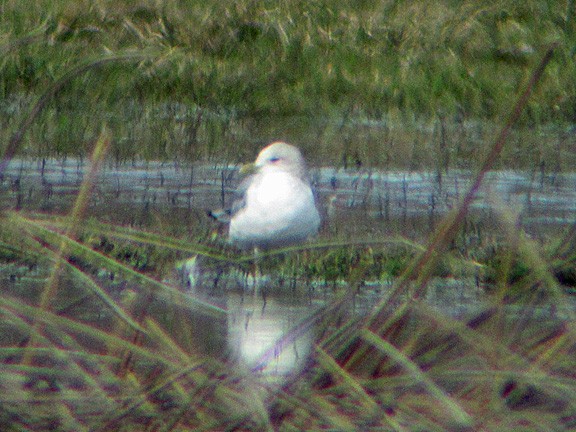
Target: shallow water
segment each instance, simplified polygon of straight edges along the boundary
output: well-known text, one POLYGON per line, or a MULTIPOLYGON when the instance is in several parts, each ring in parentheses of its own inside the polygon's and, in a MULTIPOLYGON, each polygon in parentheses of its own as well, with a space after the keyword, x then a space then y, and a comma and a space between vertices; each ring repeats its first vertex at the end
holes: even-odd
MULTIPOLYGON (((375 221, 396 231, 403 232, 413 230, 410 221, 417 221, 419 232, 425 233, 433 230, 439 219, 458 204, 473 181, 473 173, 461 170, 451 170, 447 172, 421 171, 422 172, 364 170, 360 169, 344 170, 324 167, 310 170, 321 208, 325 211, 325 222, 330 225, 347 225, 344 221, 352 219, 361 226, 368 224, 373 226, 375 221)), ((233 197, 233 191, 239 180, 236 167, 213 164, 182 165, 153 162, 138 162, 132 164, 108 165, 99 174, 94 186, 89 211, 104 215, 112 209, 121 211, 118 216, 128 216, 133 208, 170 213, 177 210, 203 213, 205 209, 229 205, 233 197)), ((528 230, 538 233, 561 228, 576 223, 576 172, 547 175, 536 170, 532 172, 512 171, 495 171, 488 173, 471 207, 470 214, 490 219, 498 212, 507 212, 517 216, 519 223, 528 230)), ((13 160, 0 181, 0 209, 20 209, 61 213, 69 209, 89 166, 80 160, 68 159, 63 161, 49 160, 41 161, 13 160)))
MULTIPOLYGON (((421 240, 431 233, 445 214, 458 204, 473 180, 471 172, 452 170, 448 172, 424 172, 361 170, 342 170, 320 167, 311 173, 324 217, 323 239, 334 236, 357 239, 375 238, 398 234, 421 240)), ((311 348, 314 327, 298 328, 331 298, 331 291, 325 286, 313 282, 304 290, 277 289, 277 281, 262 276, 249 282, 243 274, 228 274, 228 284, 236 289, 212 292, 214 273, 210 268, 204 278, 193 282, 192 293, 229 311, 226 321, 203 321, 200 325, 205 343, 212 351, 230 353, 248 368, 276 376, 284 376, 303 362, 311 348)), ((151 214, 166 216, 171 223, 189 224, 191 233, 213 231, 214 225, 205 214, 206 209, 228 205, 233 198, 233 191, 239 179, 236 167, 216 165, 185 165, 140 162, 128 165, 108 165, 98 175, 88 210, 89 215, 121 224, 146 225, 151 214)), ((504 213, 534 235, 541 236, 557 232, 576 223, 576 172, 549 176, 535 172, 497 171, 488 174, 468 214, 483 231, 478 236, 491 229, 498 232, 504 213)), ((88 168, 82 161, 69 159, 65 161, 13 161, 0 182, 0 204, 2 209, 17 209, 63 214, 69 211, 88 168)), ((425 302, 458 319, 484 307, 480 288, 474 280, 439 279, 430 283, 425 302)), ((364 316, 387 294, 391 285, 366 281, 364 288, 352 298, 346 312, 360 318, 364 316)), ((15 276, 14 269, 2 269, 1 286, 5 290, 40 292, 46 281, 20 268, 15 276)), ((91 321, 97 322, 103 317, 93 309, 91 321)))

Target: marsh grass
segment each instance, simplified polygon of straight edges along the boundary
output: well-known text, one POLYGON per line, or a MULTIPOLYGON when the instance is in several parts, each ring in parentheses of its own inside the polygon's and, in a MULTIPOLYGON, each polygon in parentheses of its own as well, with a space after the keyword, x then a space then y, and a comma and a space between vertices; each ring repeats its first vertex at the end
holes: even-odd
MULTIPOLYGON (((232 363, 220 343, 224 337, 219 334, 226 312, 167 282, 165 266, 140 265, 118 251, 126 244, 166 251, 165 260, 194 253, 231 265, 241 265, 254 259, 177 237, 83 219, 93 179, 87 175, 68 218, 6 211, 1 214, 0 247, 4 259, 26 264, 36 274, 40 284, 25 283, 4 291, 0 297, 0 371, 0 425, 7 430, 301 430, 305 429, 366 430, 569 430, 576 425, 574 311, 553 270, 573 268, 576 258, 573 229, 558 237, 556 243, 543 247, 519 229, 512 211, 500 212, 502 247, 491 282, 495 289, 483 308, 464 316, 453 316, 422 301, 432 277, 442 262, 452 258, 466 268, 476 257, 457 254, 459 234, 464 227, 471 199, 488 171, 498 162, 512 124, 517 120, 550 58, 551 49, 535 72, 516 108, 485 159, 467 196, 441 224, 425 246, 406 238, 339 243, 322 242, 302 247, 307 253, 293 249, 270 252, 271 270, 293 266, 296 284, 324 275, 326 282, 338 278, 345 282, 343 290, 337 283, 330 299, 291 332, 296 336, 301 327, 315 327, 316 342, 305 367, 281 385, 232 363), (364 318, 352 317, 346 311, 369 277, 381 278, 384 273, 397 277, 392 290, 381 294, 380 304, 364 318), (516 262, 525 266, 520 277, 512 277, 516 262)), ((91 164, 95 171, 106 152, 115 153, 107 131, 92 142, 91 164)), ((330 7, 323 12, 327 30, 335 18, 330 7)), ((206 50, 226 50, 217 38, 206 50)), ((251 38, 262 30, 246 27, 244 37, 251 38)), ((473 264, 477 269, 489 266, 487 261, 473 264)))
MULTIPOLYGON (((544 255, 542 248, 517 230, 515 220, 502 220, 511 247, 507 258, 525 261, 528 269, 522 280, 508 281, 511 265, 499 264, 493 283, 496 289, 487 308, 464 319, 451 317, 419 300, 402 297, 384 300, 368 321, 347 318, 346 306, 373 269, 364 244, 363 260, 355 248, 320 243, 301 264, 319 266, 335 257, 348 266, 338 276, 346 279, 348 289, 335 291, 333 300, 311 318, 320 330, 311 364, 281 388, 240 369, 231 369, 225 358, 201 351, 203 333, 211 330, 205 321, 192 318, 198 314, 220 315, 216 308, 200 304, 193 307, 189 296, 82 245, 67 235, 67 219, 6 213, 3 217, 3 250, 9 249, 21 261, 28 261, 50 270, 46 277, 46 287, 35 295, 13 292, 2 295, 3 333, 2 341, 3 379, 2 423, 16 430, 57 428, 63 430, 139 430, 143 428, 164 430, 279 429, 369 428, 447 430, 465 427, 516 431, 518 427, 568 429, 573 426, 574 359, 573 311, 563 318, 554 318, 554 306, 563 303, 565 297, 548 268, 554 261, 573 266, 575 249, 569 233, 544 255), (57 294, 51 281, 56 262, 62 262, 57 294), (101 268, 115 275, 118 284, 110 284, 101 268), (38 299, 52 293, 49 308, 38 299), (39 320, 43 331, 35 330, 39 320)), ((92 223, 75 229, 79 236, 84 231, 136 244, 149 244, 164 250, 204 254, 213 259, 238 263, 251 257, 237 257, 185 241, 139 230, 92 223)), ((420 279, 402 286, 426 289, 427 281, 420 279)), ((207 338, 218 339, 216 332, 207 338)))
POLYGON ((459 166, 483 155, 465 125, 483 124, 484 133, 491 133, 493 123, 506 115, 507 103, 520 89, 530 66, 550 42, 560 43, 538 91, 528 103, 518 124, 530 128, 511 141, 500 164, 527 167, 543 163, 548 170, 565 169, 574 161, 570 132, 550 152, 534 137, 553 124, 561 134, 573 119, 574 81, 572 3, 531 1, 520 4, 505 0, 485 4, 446 0, 433 5, 415 2, 224 2, 130 2, 120 5, 111 1, 79 2, 32 0, 25 5, 15 0, 7 0, 0 7, 1 142, 9 143, 24 126, 27 135, 19 153, 39 157, 87 157, 103 123, 111 130, 111 155, 122 162, 137 159, 167 160, 176 156, 190 160, 215 159, 238 162, 252 155, 266 141, 279 138, 302 145, 313 162, 384 167, 459 166), (51 91, 31 125, 24 122, 31 117, 27 108, 51 91))

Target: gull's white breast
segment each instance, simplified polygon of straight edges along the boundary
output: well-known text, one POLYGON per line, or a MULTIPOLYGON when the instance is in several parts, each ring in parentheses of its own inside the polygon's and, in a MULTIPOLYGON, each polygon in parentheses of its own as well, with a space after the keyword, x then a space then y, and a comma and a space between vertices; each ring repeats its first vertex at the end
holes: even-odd
POLYGON ((265 170, 254 177, 250 186, 246 191, 246 205, 234 217, 231 222, 229 234, 231 240, 242 246, 275 247, 302 241, 319 230, 320 219, 315 204, 314 196, 308 183, 288 172, 284 171, 265 170))

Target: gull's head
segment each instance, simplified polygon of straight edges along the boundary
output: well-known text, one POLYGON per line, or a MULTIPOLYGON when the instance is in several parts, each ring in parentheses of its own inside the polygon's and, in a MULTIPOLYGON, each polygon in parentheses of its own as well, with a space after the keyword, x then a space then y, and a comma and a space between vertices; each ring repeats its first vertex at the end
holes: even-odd
POLYGON ((287 171, 300 177, 304 177, 306 173, 305 162, 300 150, 295 146, 282 142, 274 142, 261 150, 254 164, 257 170, 263 170, 270 169, 287 171))

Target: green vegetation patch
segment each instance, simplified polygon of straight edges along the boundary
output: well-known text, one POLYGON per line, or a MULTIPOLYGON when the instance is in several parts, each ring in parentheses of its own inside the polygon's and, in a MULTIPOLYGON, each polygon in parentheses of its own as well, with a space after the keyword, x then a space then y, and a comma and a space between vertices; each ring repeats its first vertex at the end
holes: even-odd
POLYGON ((40 115, 26 130, 27 136, 21 152, 36 155, 85 155, 104 123, 112 129, 112 152, 120 161, 132 158, 165 159, 178 155, 194 160, 209 157, 238 160, 238 146, 251 151, 270 138, 285 138, 302 144, 320 140, 320 148, 338 138, 338 123, 375 121, 392 126, 413 126, 415 119, 426 125, 446 117, 449 123, 467 120, 500 121, 526 80, 531 69, 551 42, 559 44, 538 91, 527 106, 522 121, 525 125, 566 124, 575 118, 573 2, 514 1, 370 2, 334 1, 294 2, 212 2, 190 1, 78 2, 33 0, 25 3, 9 0, 0 5, 0 110, 2 114, 2 142, 7 142, 40 96, 49 92, 64 75, 73 73, 43 105, 40 115))

